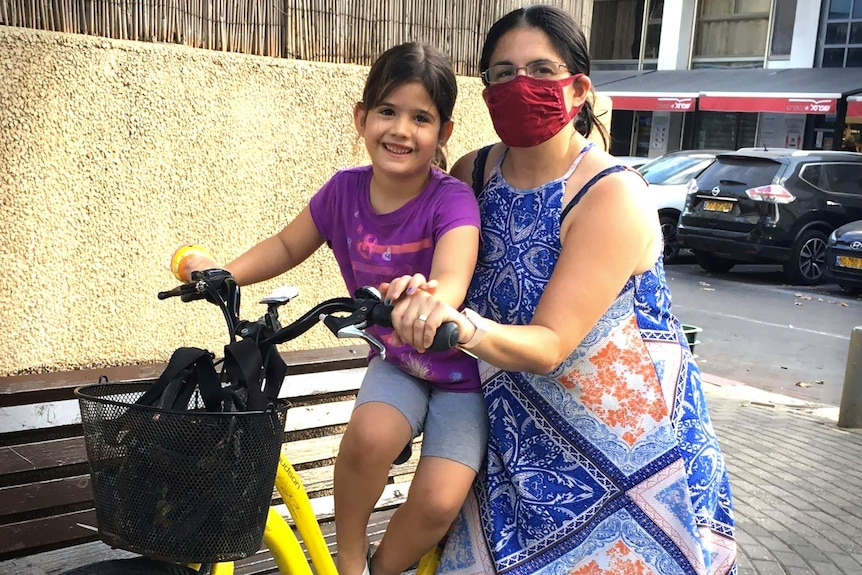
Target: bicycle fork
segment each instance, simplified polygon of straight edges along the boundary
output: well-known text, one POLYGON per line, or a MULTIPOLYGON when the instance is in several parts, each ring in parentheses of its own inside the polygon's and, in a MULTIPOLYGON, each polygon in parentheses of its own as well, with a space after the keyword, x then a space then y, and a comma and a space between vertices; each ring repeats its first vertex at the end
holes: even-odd
MULTIPOLYGON (((337 570, 301 480, 287 458, 282 454, 278 463, 275 485, 291 515, 306 547, 312 562, 318 575, 337 575, 337 570)), ((312 575, 312 571, 296 536, 286 521, 274 508, 270 508, 264 535, 264 542, 270 550, 281 572, 296 575, 312 575)))

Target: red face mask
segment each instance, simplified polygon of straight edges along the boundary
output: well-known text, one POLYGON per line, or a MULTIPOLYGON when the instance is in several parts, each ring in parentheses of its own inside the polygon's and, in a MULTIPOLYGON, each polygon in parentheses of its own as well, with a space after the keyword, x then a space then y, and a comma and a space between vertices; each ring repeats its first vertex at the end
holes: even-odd
POLYGON ((575 106, 570 111, 566 109, 563 89, 584 74, 577 74, 561 80, 550 80, 538 79, 525 75, 518 76, 509 82, 490 85, 485 89, 484 96, 496 131, 503 143, 511 147, 531 147, 546 141, 555 135, 578 115, 582 106, 575 106))

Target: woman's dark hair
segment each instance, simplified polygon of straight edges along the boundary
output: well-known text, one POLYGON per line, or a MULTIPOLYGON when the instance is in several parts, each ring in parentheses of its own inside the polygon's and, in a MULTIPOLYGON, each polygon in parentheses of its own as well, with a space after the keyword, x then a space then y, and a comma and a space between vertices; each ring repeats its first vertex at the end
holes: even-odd
MULTIPOLYGON (((575 74, 581 73, 590 76, 590 58, 586 38, 580 27, 569 13, 557 7, 546 5, 533 5, 509 12, 493 24, 486 37, 482 50, 480 61, 480 71, 488 70, 491 56, 503 35, 516 28, 535 28, 545 32, 556 51, 560 54, 570 73, 575 74)), ((590 99, 588 97, 575 120, 575 130, 587 137, 597 126, 607 146, 608 140, 606 130, 594 113, 590 99)))
POLYGON ((431 45, 412 42, 398 45, 386 50, 373 64, 367 78, 361 103, 368 111, 378 105, 396 88, 412 82, 418 82, 426 89, 440 116, 441 124, 451 120, 457 94, 457 86, 456 77, 448 58, 431 45))

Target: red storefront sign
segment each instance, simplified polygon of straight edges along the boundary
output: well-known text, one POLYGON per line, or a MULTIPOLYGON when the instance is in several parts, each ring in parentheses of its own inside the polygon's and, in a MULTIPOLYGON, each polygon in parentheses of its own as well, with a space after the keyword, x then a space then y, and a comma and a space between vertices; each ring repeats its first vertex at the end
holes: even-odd
POLYGON ((682 97, 670 96, 641 96, 615 95, 612 93, 599 92, 610 97, 612 101, 614 109, 648 111, 664 111, 681 112, 694 111, 695 103, 697 99, 695 96, 682 97))
POLYGON ((768 97, 756 95, 712 95, 704 94, 699 97, 699 109, 707 111, 743 112, 768 112, 788 114, 817 114, 821 115, 832 114, 836 113, 837 98, 799 97, 772 96, 768 97))
POLYGON ((857 97, 848 98, 846 116, 857 117, 862 117, 862 99, 857 99, 858 95, 857 97))

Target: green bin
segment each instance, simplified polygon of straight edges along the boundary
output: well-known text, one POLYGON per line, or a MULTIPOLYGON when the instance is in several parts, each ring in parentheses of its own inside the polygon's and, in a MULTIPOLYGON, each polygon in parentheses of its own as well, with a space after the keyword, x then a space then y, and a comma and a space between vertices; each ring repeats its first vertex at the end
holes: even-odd
POLYGON ((682 324, 683 332, 686 338, 692 354, 696 357, 695 352, 696 345, 701 342, 697 338, 699 333, 700 333, 704 330, 700 327, 686 324, 682 324))

